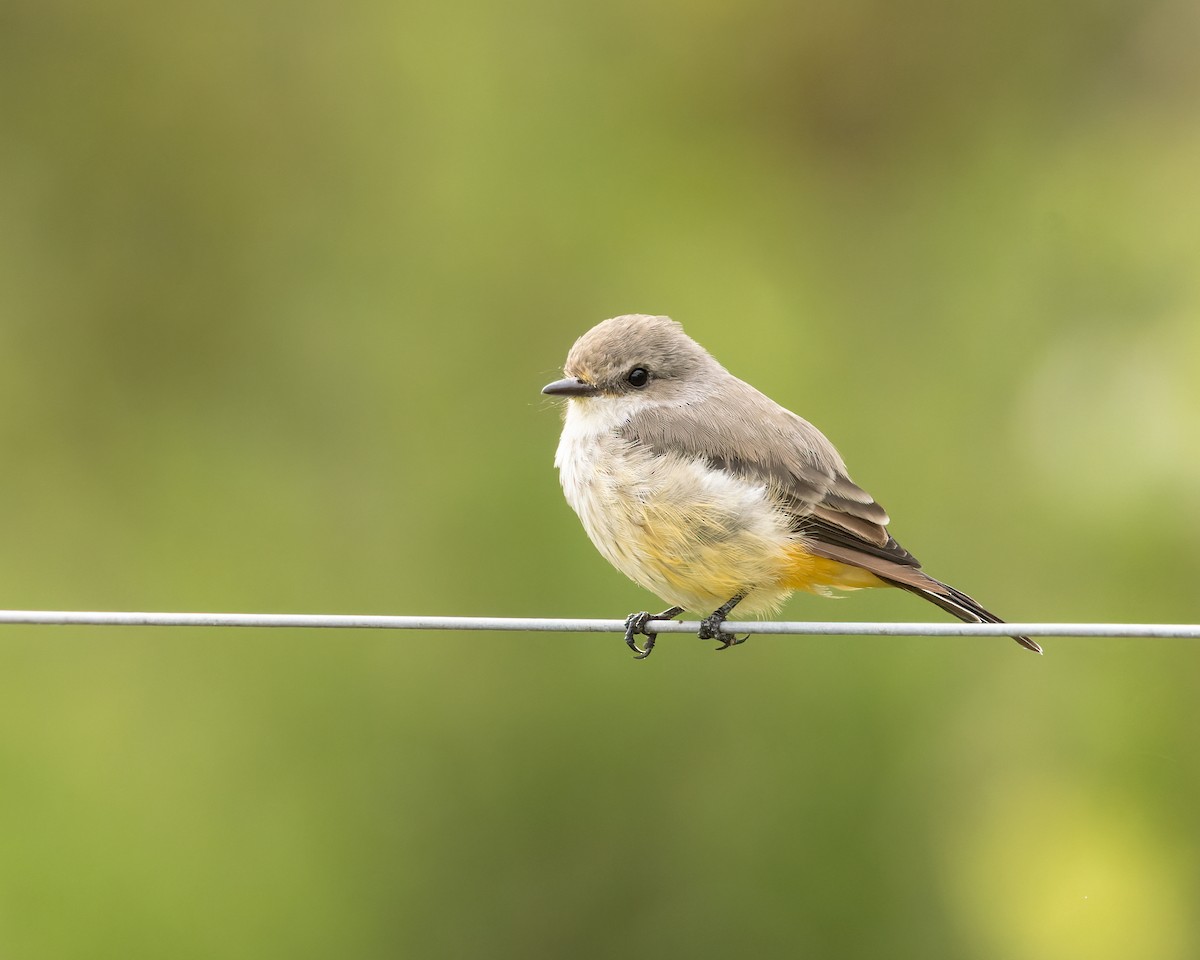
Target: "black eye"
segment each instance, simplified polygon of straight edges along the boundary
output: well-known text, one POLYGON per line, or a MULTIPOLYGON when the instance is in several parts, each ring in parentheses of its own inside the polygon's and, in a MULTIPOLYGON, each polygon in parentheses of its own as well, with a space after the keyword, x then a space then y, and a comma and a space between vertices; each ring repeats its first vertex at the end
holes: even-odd
POLYGON ((626 378, 628 383, 636 388, 642 388, 649 382, 649 373, 644 367, 635 367, 628 373, 626 378))

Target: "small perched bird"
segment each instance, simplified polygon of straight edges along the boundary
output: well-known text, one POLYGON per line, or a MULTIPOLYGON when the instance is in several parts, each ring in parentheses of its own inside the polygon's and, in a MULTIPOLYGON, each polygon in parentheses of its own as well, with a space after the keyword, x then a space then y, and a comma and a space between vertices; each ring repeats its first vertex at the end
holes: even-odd
MULTIPOLYGON (((913 592, 967 622, 1003 623, 968 595, 923 573, 917 560, 889 534, 887 512, 850 478, 839 452, 817 428, 734 376, 669 317, 632 314, 605 320, 581 336, 568 353, 563 378, 545 386, 542 393, 567 398, 563 430, 555 459, 565 496, 600 553, 630 579, 672 605, 660 614, 636 613, 627 617, 625 641, 640 659, 652 652, 656 635, 645 628, 651 620, 672 618, 686 610, 712 611, 701 623, 699 638, 719 640, 721 650, 743 641, 720 628, 735 606, 748 613, 773 611, 796 589, 829 596, 831 591, 890 586, 913 592)), ((1013 636, 1023 646, 1040 654, 1042 648, 1029 637, 1013 636)))

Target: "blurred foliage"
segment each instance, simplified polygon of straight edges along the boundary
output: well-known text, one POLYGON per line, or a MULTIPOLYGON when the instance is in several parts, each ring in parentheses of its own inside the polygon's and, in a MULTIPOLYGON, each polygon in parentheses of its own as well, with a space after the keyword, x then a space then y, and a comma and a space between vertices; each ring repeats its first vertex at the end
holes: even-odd
MULTIPOLYGON (((823 427, 925 565, 1013 619, 1197 621, 1200 523, 1200 62, 1194 54, 1200 7, 1188 0, 783 3, 439 4, 12 2, 0 14, 0 433, 5 453, 0 589, 5 607, 610 616, 657 605, 595 554, 560 496, 551 464, 559 411, 539 395, 576 335, 606 315, 669 312, 733 370, 823 427)), ((705 644, 665 637, 654 659, 633 664, 618 637, 7 628, 0 639, 0 954, 12 957, 728 957, 1193 958, 1200 950, 1198 687, 1194 643, 1058 640, 1038 659, 1003 641, 760 638, 718 657, 705 644)), ((785 617, 935 618, 909 596, 884 593, 792 601, 785 617)))

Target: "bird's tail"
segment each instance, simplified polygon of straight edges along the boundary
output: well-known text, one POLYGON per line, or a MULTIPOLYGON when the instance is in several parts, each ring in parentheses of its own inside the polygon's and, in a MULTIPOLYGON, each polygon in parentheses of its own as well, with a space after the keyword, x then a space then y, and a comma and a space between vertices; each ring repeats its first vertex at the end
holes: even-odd
MULTIPOLYGON (((902 563, 870 551, 853 549, 845 545, 822 542, 809 542, 805 548, 817 555, 866 569, 885 583, 911 592, 935 604, 967 623, 1005 623, 1002 619, 993 614, 968 595, 925 574, 909 556, 910 563, 902 563)), ((1013 634, 1013 639, 1024 647, 1039 654, 1043 652, 1039 644, 1029 637, 1013 634)))
MULTIPOLYGON (((935 604, 965 622, 1003 624, 1003 620, 986 609, 970 596, 915 569, 904 570, 904 579, 895 579, 877 574, 890 583, 915 594, 935 604)), ((1014 635, 1013 639, 1024 647, 1039 654, 1043 652, 1041 646, 1034 640, 1026 636, 1014 635)))

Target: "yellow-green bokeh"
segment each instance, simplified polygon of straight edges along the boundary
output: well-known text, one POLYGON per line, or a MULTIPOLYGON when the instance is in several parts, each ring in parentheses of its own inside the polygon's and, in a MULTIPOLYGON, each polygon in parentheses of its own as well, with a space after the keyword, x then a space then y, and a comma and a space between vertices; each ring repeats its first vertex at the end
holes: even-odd
MULTIPOLYGON (((669 312, 731 369, 824 428, 925 566, 1013 620, 1200 621, 1200 84, 1192 1, 1059 2, 512 4, 15 2, 0 17, 0 607, 616 617, 658 604, 603 563, 562 500, 551 465, 559 410, 538 393, 584 328, 620 312, 669 312)), ((0 643, 0 955, 16 957, 720 957, 1193 958, 1200 949, 1198 653, 1188 641, 1053 640, 1039 659, 1004 641, 760 638, 719 656, 698 641, 665 636, 653 659, 635 664, 616 636, 4 628, 0 643)), ((940 619, 912 596, 883 593, 791 601, 787 618, 940 619)))

